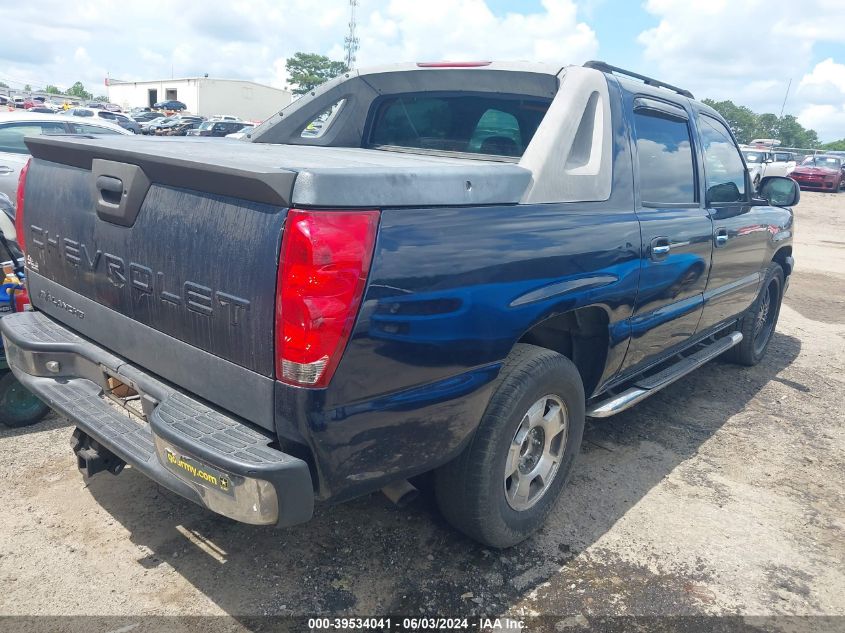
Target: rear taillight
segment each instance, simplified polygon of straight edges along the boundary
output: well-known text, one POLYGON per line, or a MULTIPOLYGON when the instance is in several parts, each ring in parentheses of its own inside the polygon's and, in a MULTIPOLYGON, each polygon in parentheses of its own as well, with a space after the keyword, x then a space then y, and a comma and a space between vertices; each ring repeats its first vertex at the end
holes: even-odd
POLYGON ((373 252, 379 217, 379 211, 312 211, 291 209, 287 215, 281 249, 277 285, 275 336, 276 377, 283 382, 300 386, 323 387, 328 384, 344 351, 362 299, 373 252))
POLYGON ((22 252, 26 250, 25 239, 24 207, 25 193, 25 188, 27 175, 31 160, 30 158, 20 171, 16 196, 15 225, 15 229, 17 236, 17 242, 22 252))

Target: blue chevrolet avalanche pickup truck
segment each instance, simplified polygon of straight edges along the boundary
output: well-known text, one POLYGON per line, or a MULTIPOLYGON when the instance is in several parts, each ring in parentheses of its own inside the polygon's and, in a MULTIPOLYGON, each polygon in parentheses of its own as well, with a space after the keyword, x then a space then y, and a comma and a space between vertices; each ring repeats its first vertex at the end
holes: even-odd
POLYGON ((582 440, 585 418, 619 413, 718 355, 748 366, 760 362, 769 344, 792 267, 793 212, 800 194, 792 179, 767 178, 753 191, 740 150, 723 119, 684 90, 598 62, 566 67, 479 62, 414 64, 351 71, 298 100, 236 143, 196 139, 40 136, 26 139, 32 157, 20 184, 15 231, 25 254, 33 311, 5 317, 0 325, 11 367, 20 381, 77 426, 71 441, 83 474, 118 473, 127 464, 187 499, 244 523, 287 526, 309 520, 316 502, 336 502, 381 489, 397 498, 410 488, 407 479, 432 471, 438 505, 453 526, 490 547, 510 547, 538 529, 561 492, 582 440))

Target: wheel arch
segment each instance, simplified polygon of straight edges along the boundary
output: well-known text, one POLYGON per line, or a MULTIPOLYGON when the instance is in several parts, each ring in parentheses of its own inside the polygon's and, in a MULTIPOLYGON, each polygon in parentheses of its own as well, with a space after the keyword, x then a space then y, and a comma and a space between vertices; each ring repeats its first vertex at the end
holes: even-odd
POLYGON ((526 343, 552 350, 561 354, 574 363, 581 377, 585 395, 589 398, 599 384, 606 366, 609 350, 610 335, 609 328, 609 315, 605 308, 597 306, 586 306, 540 320, 526 330, 516 343, 526 343))
POLYGON ((793 249, 792 245, 786 245, 779 248, 774 254, 772 258, 772 261, 779 264, 783 270, 784 274, 784 277, 789 277, 793 271, 794 265, 794 261, 792 257, 793 249))

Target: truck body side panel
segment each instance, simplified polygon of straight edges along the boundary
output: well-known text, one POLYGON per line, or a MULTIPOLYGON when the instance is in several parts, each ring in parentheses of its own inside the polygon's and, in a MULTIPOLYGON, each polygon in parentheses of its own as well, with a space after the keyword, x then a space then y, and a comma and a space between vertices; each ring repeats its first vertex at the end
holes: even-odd
POLYGON ((328 390, 304 390, 277 384, 277 426, 281 436, 309 443, 320 475, 321 496, 345 497, 378 487, 381 483, 427 470, 453 458, 471 436, 486 408, 499 368, 515 343, 533 326, 549 318, 586 306, 597 306, 607 314, 609 346, 604 381, 619 368, 628 345, 631 317, 640 275, 640 227, 634 208, 631 156, 626 141, 627 123, 614 105, 615 160, 613 194, 607 202, 519 205, 449 208, 383 209, 366 295, 350 341, 328 390))

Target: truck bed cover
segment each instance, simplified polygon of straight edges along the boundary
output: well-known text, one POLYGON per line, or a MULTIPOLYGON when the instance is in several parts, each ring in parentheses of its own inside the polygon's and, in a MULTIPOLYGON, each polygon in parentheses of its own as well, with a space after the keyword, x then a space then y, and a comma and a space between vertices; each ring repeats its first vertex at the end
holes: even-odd
POLYGON ((372 206, 382 207, 496 204, 516 204, 531 181, 531 172, 515 163, 360 148, 268 144, 219 139, 58 136, 27 137, 26 142, 34 157, 90 170, 94 158, 139 164, 151 182, 224 195, 236 193, 239 198, 281 206, 349 207, 372 206))

